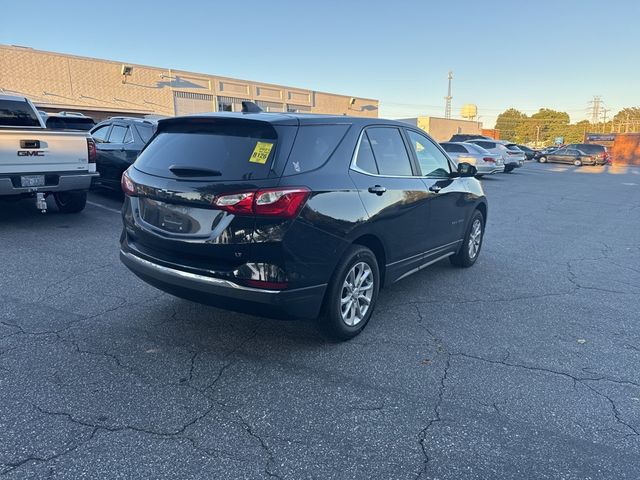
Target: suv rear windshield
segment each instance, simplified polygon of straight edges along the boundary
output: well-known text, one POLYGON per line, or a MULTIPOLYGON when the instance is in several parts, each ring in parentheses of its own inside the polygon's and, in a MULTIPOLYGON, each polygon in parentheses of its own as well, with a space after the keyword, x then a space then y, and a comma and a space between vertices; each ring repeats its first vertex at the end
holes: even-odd
POLYGON ((135 163, 135 168, 149 174, 167 177, 176 177, 169 169, 175 166, 190 170, 203 169, 203 176, 209 176, 218 180, 231 181, 238 180, 263 179, 267 178, 277 149, 278 137, 275 129, 269 123, 253 121, 214 120, 174 122, 160 127, 160 132, 147 146, 135 163), (207 171, 216 173, 205 175, 207 171))
POLYGON ((25 101, 13 100, 0 100, 0 126, 31 127, 40 127, 41 125, 36 114, 29 104, 25 101))

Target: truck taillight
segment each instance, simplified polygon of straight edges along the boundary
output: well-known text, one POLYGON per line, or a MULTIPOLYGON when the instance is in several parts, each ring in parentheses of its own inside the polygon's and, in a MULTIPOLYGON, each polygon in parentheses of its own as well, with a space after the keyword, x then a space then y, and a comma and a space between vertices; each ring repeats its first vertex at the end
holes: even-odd
POLYGON ((121 181, 121 186, 123 193, 129 196, 137 196, 137 191, 136 184, 132 181, 128 174, 128 171, 126 171, 122 174, 121 181))
POLYGON ((95 141, 91 138, 87 138, 88 158, 88 163, 96 163, 97 153, 97 151, 95 141))
POLYGON ((216 196, 213 201, 212 205, 236 215, 253 215, 270 216, 282 218, 294 218, 298 213, 310 194, 310 190, 305 187, 296 187, 294 188, 282 188, 264 189, 256 191, 231 193, 216 196))

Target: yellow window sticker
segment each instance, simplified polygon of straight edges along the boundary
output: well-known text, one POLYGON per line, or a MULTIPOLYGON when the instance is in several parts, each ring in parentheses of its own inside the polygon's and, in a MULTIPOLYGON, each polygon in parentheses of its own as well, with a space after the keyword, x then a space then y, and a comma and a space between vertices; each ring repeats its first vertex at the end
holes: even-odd
POLYGON ((265 164, 273 147, 274 143, 262 142, 257 142, 249 161, 253 163, 265 164))

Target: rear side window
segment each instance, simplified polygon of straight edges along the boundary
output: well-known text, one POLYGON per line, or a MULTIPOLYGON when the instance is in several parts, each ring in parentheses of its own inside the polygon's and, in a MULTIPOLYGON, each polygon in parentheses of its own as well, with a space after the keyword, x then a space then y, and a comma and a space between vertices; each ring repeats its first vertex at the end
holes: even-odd
POLYGON ((413 175, 409 157, 399 129, 386 127, 373 127, 366 130, 380 174, 394 176, 409 176, 413 175))
POLYGON ((123 143, 128 130, 128 128, 120 125, 114 125, 109 136, 108 143, 114 143, 119 144, 123 143))
POLYGON ((299 127, 289 159, 283 175, 291 175, 317 169, 325 163, 334 151, 344 136, 350 125, 342 124, 339 125, 304 125, 299 127))
POLYGON ((468 150, 468 151, 472 153, 485 154, 489 154, 490 152, 478 145, 470 143, 467 144, 463 146, 468 150))
POLYGON ((154 128, 150 125, 144 124, 136 124, 135 127, 138 133, 145 144, 150 140, 154 132, 154 128))
POLYGON ((369 139, 366 132, 364 132, 361 139, 356 159, 356 166, 360 169, 368 173, 377 174, 379 173, 375 160, 369 139))
POLYGON ((0 125, 4 126, 27 127, 40 127, 40 123, 36 113, 26 101, 6 100, 0 100, 0 125))
POLYGON ((505 147, 509 149, 510 150, 517 151, 521 151, 519 147, 515 144, 505 144, 505 147))
POLYGON ((192 122, 183 122, 160 127, 160 132, 147 146, 134 164, 137 169, 150 174, 167 177, 175 177, 169 167, 183 167, 196 170, 201 167, 205 171, 216 171, 212 178, 223 181, 262 179, 268 178, 273 159, 276 154, 278 139, 275 129, 269 123, 253 121, 210 121, 205 122, 196 120, 192 122))
POLYGON ((475 141, 477 142, 472 142, 486 149, 489 149, 496 148, 496 144, 493 142, 475 141))
POLYGON ((467 151, 464 147, 464 146, 453 143, 442 143, 441 145, 443 149, 447 152, 452 153, 467 153, 467 151))

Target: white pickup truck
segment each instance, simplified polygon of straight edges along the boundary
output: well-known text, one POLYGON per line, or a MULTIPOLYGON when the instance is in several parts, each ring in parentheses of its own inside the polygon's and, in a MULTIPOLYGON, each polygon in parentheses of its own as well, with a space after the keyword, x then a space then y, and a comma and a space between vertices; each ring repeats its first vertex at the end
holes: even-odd
POLYGON ((31 197, 36 199, 36 207, 45 213, 47 208, 46 197, 52 194, 60 211, 64 213, 77 213, 84 209, 92 178, 97 177, 95 161, 96 157, 95 143, 87 132, 48 130, 34 106, 27 98, 13 95, 0 95, 0 201, 31 197))

